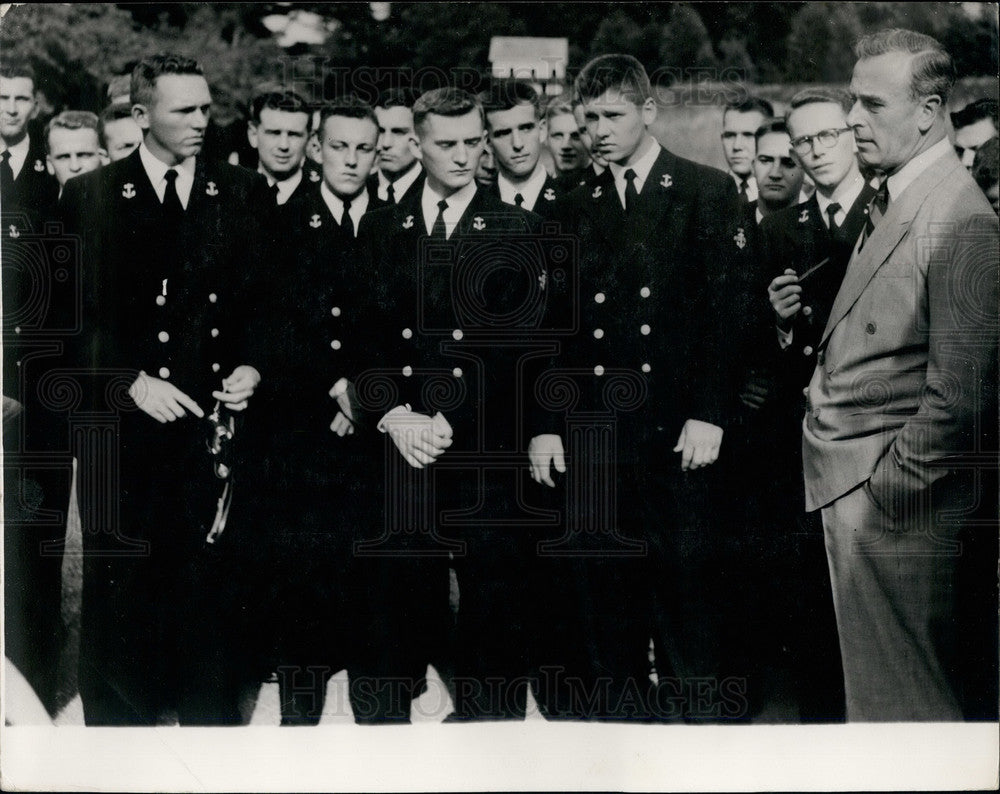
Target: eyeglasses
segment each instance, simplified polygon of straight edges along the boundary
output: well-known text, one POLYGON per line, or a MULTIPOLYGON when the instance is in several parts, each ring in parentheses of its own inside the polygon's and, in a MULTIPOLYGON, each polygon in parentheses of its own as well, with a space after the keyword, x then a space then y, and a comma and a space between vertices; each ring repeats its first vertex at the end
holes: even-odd
POLYGON ((852 127, 843 127, 845 128, 823 130, 813 135, 802 136, 791 140, 791 145, 794 151, 800 155, 805 155, 812 151, 815 143, 818 143, 821 148, 831 148, 836 144, 841 133, 852 131, 852 127))

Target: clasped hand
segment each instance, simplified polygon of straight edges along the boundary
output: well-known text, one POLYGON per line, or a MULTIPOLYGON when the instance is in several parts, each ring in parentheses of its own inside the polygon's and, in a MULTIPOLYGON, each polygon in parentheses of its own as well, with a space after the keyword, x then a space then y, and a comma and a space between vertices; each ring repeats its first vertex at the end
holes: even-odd
POLYGON ((392 411, 384 417, 381 423, 403 457, 412 468, 422 469, 436 461, 452 443, 452 428, 443 415, 439 411, 433 417, 407 410, 392 411))

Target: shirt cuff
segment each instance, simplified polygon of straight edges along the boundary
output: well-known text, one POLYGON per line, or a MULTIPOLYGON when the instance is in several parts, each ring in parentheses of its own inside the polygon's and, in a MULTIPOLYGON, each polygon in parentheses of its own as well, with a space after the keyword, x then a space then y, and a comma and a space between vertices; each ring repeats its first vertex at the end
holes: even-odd
POLYGON ((793 339, 793 330, 786 331, 776 327, 778 342, 781 350, 784 350, 791 346, 793 339))
POLYGON ((380 433, 386 433, 386 428, 385 423, 387 418, 395 414, 402 412, 410 412, 412 409, 408 403, 404 405, 396 406, 384 415, 379 421, 376 426, 380 433))

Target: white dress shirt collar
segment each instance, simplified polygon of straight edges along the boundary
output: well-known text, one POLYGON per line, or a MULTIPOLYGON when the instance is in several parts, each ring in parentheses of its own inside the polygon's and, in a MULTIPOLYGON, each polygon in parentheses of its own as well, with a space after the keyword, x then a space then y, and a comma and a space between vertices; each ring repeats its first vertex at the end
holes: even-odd
POLYGON ((30 140, 29 135, 25 134, 21 141, 9 147, 5 147, 2 149, 10 152, 10 158, 9 163, 12 169, 14 180, 18 178, 19 174, 25 163, 30 149, 30 140))
POLYGON ((277 205, 284 205, 297 188, 301 182, 303 177, 303 170, 301 167, 290 176, 282 180, 277 180, 272 176, 259 164, 257 171, 265 176, 269 187, 277 186, 277 194, 276 201, 277 205))
POLYGON ((623 207, 625 206, 625 191, 627 184, 624 174, 626 170, 632 169, 636 175, 634 182, 637 193, 641 193, 644 185, 654 164, 662 149, 659 143, 651 136, 647 134, 647 150, 634 164, 627 166, 615 163, 609 163, 609 167, 614 178, 617 191, 623 207))
MULTIPOLYGON (((337 224, 341 226, 344 207, 344 200, 331 191, 324 180, 320 188, 320 194, 337 224)), ((353 222, 355 238, 356 237, 361 219, 368 207, 369 198, 367 189, 362 189, 357 195, 352 198, 349 213, 353 222)))
POLYGON ((431 234, 438 212, 438 202, 444 198, 447 202, 448 206, 443 215, 446 231, 446 237, 450 238, 459 221, 474 197, 477 189, 476 183, 473 179, 468 184, 456 191, 446 198, 435 192, 425 180, 421 201, 421 207, 427 233, 431 234))
POLYGON ((827 207, 833 203, 838 203, 841 207, 835 214, 835 219, 838 227, 843 224, 847 214, 853 206, 865 185, 864 178, 858 173, 854 179, 846 180, 837 186, 829 198, 823 196, 818 189, 815 194, 823 222, 829 229, 829 217, 827 213, 827 207))
MULTIPOLYGON (((415 160, 411 168, 392 183, 393 186, 395 203, 397 203, 419 176, 422 170, 421 164, 419 160, 415 160)), ((388 188, 390 181, 381 171, 377 171, 378 185, 377 194, 379 199, 383 201, 388 201, 388 188)))
POLYGON ((890 201, 896 201, 909 185, 934 162, 952 150, 952 146, 946 137, 912 159, 895 173, 888 177, 888 189, 890 201))
POLYGON ((163 202, 167 182, 164 174, 173 167, 178 173, 175 185, 182 206, 186 209, 188 205, 193 185, 196 159, 193 155, 175 166, 169 166, 153 154, 146 146, 145 141, 139 145, 140 160, 160 202, 163 202))
POLYGON ((507 204, 516 205, 515 196, 520 193, 523 199, 522 208, 529 211, 533 209, 548 175, 545 169, 539 160, 530 176, 524 181, 519 184, 515 184, 502 173, 498 173, 498 186, 501 200, 507 204))

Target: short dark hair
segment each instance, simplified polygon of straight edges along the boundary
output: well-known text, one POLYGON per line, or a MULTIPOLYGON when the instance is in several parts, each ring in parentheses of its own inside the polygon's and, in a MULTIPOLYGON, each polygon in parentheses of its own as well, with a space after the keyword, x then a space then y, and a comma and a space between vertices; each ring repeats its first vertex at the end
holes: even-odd
POLYGON ((102 146, 106 146, 105 128, 107 124, 127 118, 132 119, 131 104, 121 102, 109 105, 100 114, 97 127, 100 141, 102 146))
POLYGON ((97 115, 88 111, 68 110, 62 112, 51 118, 45 126, 44 137, 47 152, 50 152, 49 143, 49 137, 52 129, 65 129, 69 130, 86 129, 93 129, 100 144, 100 136, 98 132, 98 125, 99 121, 97 115))
POLYGON ((652 96, 652 89, 646 70, 637 59, 629 55, 619 54, 612 54, 598 57, 589 62, 581 71, 574 83, 574 92, 581 102, 595 99, 612 89, 617 90, 636 105, 641 105, 652 96))
POLYGON ((132 72, 130 86, 130 101, 134 104, 148 105, 153 103, 156 81, 161 75, 194 75, 203 76, 202 68, 195 60, 182 56, 170 53, 161 53, 143 59, 136 65, 132 72))
POLYGON ((410 88, 394 88, 385 90, 380 93, 374 107, 386 109, 393 107, 404 107, 412 109, 416 101, 416 95, 410 88))
POLYGON ((451 87, 444 87, 431 90, 421 95, 414 105, 413 109, 414 119, 414 129, 418 131, 428 115, 432 114, 450 117, 463 116, 473 111, 477 111, 485 129, 485 121, 482 104, 477 97, 462 89, 451 87))
POLYGON ((322 106, 320 110, 320 118, 318 126, 319 132, 324 129, 326 121, 332 117, 343 117, 359 119, 368 119, 378 129, 378 123, 372 106, 355 95, 351 94, 339 98, 322 106))
POLYGON ((998 168, 998 159, 1000 159, 1000 139, 994 137, 985 143, 977 150, 971 171, 973 177, 982 190, 987 190, 1000 180, 1000 168, 998 168))
POLYGON ((536 120, 542 117, 542 109, 540 96, 533 86, 527 81, 515 79, 502 79, 494 81, 484 93, 483 110, 487 117, 489 113, 508 110, 520 105, 530 105, 533 109, 536 120))
POLYGON ((789 102, 789 108, 785 115, 786 120, 790 115, 791 111, 805 105, 817 103, 830 103, 839 105, 845 113, 849 112, 853 104, 851 94, 842 88, 810 87, 797 92, 789 102))
POLYGON ((912 63, 911 96, 914 100, 933 95, 939 96, 944 107, 956 80, 956 72, 952 58, 937 40, 930 36, 906 29, 892 28, 878 31, 861 37, 856 43, 854 48, 857 59, 862 60, 893 52, 907 53, 915 56, 912 63))
POLYGON ((312 120, 312 113, 308 102, 299 94, 291 90, 274 88, 261 90, 253 96, 248 106, 249 122, 255 125, 259 125, 262 111, 266 108, 292 113, 304 113, 307 117, 307 131, 311 130, 312 120))
POLYGON ((764 135, 775 133, 780 133, 789 135, 786 122, 784 117, 772 117, 774 118, 765 119, 758 128, 755 133, 755 140, 759 141, 764 135))
POLYGON ((37 88, 37 76, 35 70, 27 61, 21 60, 9 60, 5 59, 0 62, 0 76, 7 79, 22 78, 26 78, 32 81, 33 87, 37 88))
POLYGON ((726 113, 731 111, 740 113, 759 112, 766 118, 770 118, 775 115, 772 103, 767 100, 760 97, 752 96, 747 96, 739 100, 727 103, 724 108, 723 113, 724 118, 726 113))
POLYGON ((951 123, 956 130, 973 124, 981 120, 990 119, 996 128, 998 124, 998 100, 987 98, 981 98, 967 104, 961 110, 951 113, 951 123))

